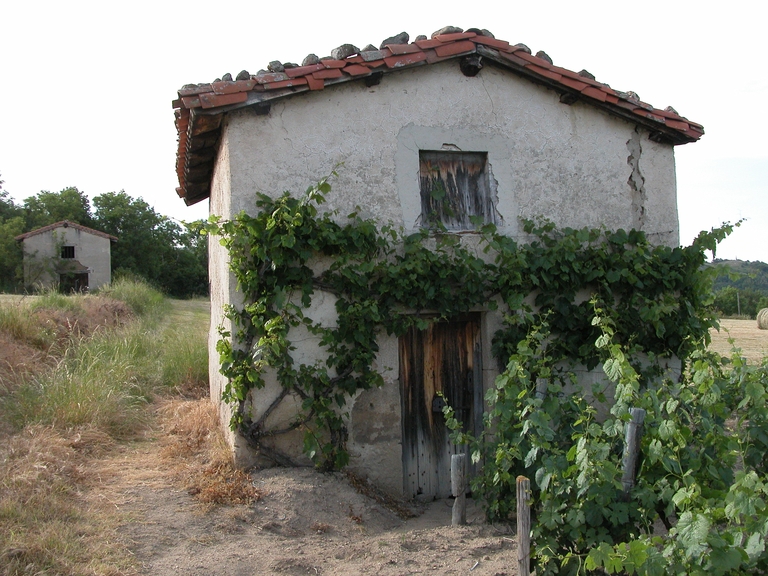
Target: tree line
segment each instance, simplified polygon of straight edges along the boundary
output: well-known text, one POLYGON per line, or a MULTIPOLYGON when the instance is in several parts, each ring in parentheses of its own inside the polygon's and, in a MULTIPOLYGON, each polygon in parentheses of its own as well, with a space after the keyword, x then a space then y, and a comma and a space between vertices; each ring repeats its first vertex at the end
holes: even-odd
POLYGON ((721 268, 721 272, 715 281, 713 287, 715 297, 714 306, 723 316, 731 316, 740 315, 755 318, 757 313, 760 309, 768 307, 768 264, 759 261, 719 260, 714 260, 713 265, 721 268))
POLYGON ((144 279, 170 296, 183 297, 208 294, 207 237, 198 233, 204 221, 179 224, 168 217, 158 213, 141 198, 135 199, 123 191, 104 193, 94 197, 92 203, 86 195, 76 187, 68 187, 58 192, 42 191, 25 199, 21 205, 14 202, 0 179, 0 291, 18 291, 27 288, 23 284, 21 244, 15 241, 16 236, 59 221, 66 220, 116 236, 119 240, 111 246, 112 277, 136 276, 144 279))

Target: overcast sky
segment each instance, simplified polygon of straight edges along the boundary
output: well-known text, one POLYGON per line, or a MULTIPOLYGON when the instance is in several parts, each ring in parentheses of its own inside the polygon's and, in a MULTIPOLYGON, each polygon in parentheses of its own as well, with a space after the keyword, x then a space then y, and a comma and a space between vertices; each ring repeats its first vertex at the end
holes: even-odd
POLYGON ((768 261, 768 81, 764 15, 757 14, 759 2, 735 0, 725 3, 666 1, 622 2, 499 2, 325 2, 137 1, 129 2, 39 2, 29 1, 0 4, 3 46, 0 58, 0 177, 17 202, 42 190, 56 191, 74 185, 92 197, 105 192, 123 190, 150 203, 159 212, 184 221, 208 217, 205 201, 189 209, 176 195, 175 162, 176 138, 171 103, 182 84, 204 82, 245 69, 254 74, 272 60, 299 62, 310 52, 323 57, 339 44, 350 43, 362 48, 405 30, 413 38, 448 25, 489 29, 496 37, 547 52, 557 65, 577 71, 585 68, 616 90, 634 91, 658 109, 671 105, 682 115, 705 126, 706 134, 699 142, 676 147, 681 243, 688 244, 699 230, 742 218, 749 219, 720 248, 717 257, 768 261))

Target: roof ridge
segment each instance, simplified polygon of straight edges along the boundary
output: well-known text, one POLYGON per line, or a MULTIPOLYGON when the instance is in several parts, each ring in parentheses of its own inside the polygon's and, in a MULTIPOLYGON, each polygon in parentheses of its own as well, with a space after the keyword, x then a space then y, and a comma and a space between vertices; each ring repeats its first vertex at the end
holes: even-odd
POLYGON ((403 69, 476 55, 472 60, 462 61, 461 71, 470 77, 478 73, 484 58, 532 81, 558 91, 562 102, 570 105, 579 100, 646 127, 656 140, 682 144, 696 141, 705 133, 702 126, 683 117, 670 107, 660 110, 644 102, 633 92, 616 91, 585 70, 576 72, 554 65, 552 59, 542 50, 533 55, 527 46, 497 39, 490 31, 471 28, 465 31, 460 28, 449 26, 434 32, 430 38, 419 36, 411 43, 405 32, 384 40, 378 49, 369 44, 362 50, 351 44, 344 44, 331 51, 331 55, 322 59, 311 53, 299 64, 274 61, 254 75, 243 69, 234 80, 229 73, 209 83, 184 85, 172 105, 176 110, 176 126, 178 135, 177 172, 180 184, 177 192, 189 205, 207 197, 211 171, 200 169, 208 160, 200 156, 211 156, 209 149, 215 146, 223 113, 250 105, 259 113, 267 113, 272 100, 306 92, 323 90, 326 86, 361 79, 369 85, 377 84, 383 74, 403 69))
POLYGON ((113 241, 118 241, 118 238, 105 232, 93 229, 75 222, 65 219, 30 231, 17 236, 13 239, 20 241, 32 236, 62 227, 70 227, 102 237, 108 238, 113 241))

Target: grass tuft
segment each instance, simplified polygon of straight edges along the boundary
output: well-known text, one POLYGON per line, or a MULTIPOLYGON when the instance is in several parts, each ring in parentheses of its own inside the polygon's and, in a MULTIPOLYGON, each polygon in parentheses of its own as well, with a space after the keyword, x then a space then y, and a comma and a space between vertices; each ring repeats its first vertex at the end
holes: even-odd
POLYGON ((123 301, 131 308, 136 315, 146 317, 159 314, 163 311, 165 299, 161 292, 152 287, 145 281, 138 279, 119 278, 109 285, 100 289, 99 294, 123 301))
POLYGON ((30 307, 32 310, 45 309, 62 310, 72 312, 77 311, 82 311, 82 300, 86 297, 80 294, 66 295, 60 292, 54 287, 41 291, 35 298, 31 300, 30 307))

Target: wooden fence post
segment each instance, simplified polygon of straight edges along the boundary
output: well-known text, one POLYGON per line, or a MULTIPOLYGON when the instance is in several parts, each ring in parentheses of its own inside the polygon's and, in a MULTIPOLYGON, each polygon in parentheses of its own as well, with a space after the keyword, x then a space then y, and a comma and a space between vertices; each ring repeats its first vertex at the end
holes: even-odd
POLYGON ((629 408, 631 419, 627 424, 625 431, 625 444, 622 463, 623 471, 622 480, 624 496, 628 500, 631 491, 635 484, 635 477, 640 448, 640 441, 642 434, 642 428, 646 411, 640 408, 629 408))
POLYGON ((466 454, 455 454, 451 456, 451 483, 452 493, 455 499, 452 510, 452 525, 466 525, 466 454))
POLYGON ((531 527, 530 504, 530 480, 522 475, 517 477, 516 482, 517 514, 518 563, 518 570, 519 576, 530 576, 530 539, 531 527))

